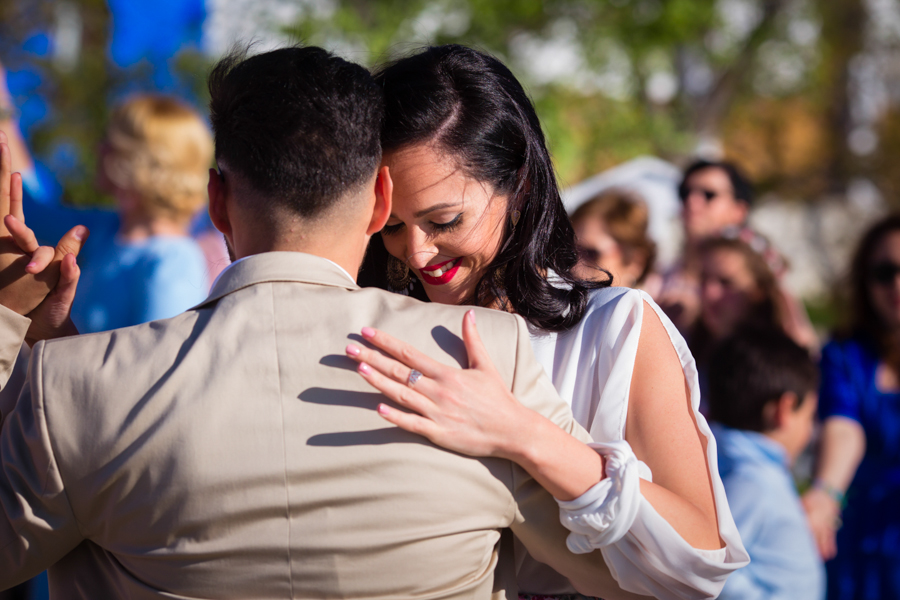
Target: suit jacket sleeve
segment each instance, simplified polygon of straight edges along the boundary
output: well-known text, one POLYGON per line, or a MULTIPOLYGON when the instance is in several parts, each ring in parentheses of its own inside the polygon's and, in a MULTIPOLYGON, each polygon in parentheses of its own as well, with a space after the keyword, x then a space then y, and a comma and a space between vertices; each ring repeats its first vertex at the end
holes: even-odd
POLYGON ((0 423, 15 405, 20 389, 12 389, 17 382, 21 387, 22 381, 16 381, 13 376, 20 350, 23 344, 31 320, 14 312, 0 305, 0 423))
MULTIPOLYGON (((513 481, 517 512, 510 527, 534 559, 548 565, 567 578, 578 591, 589 596, 598 596, 610 600, 639 597, 622 590, 610 573, 600 551, 577 555, 567 550, 566 539, 569 533, 560 522, 559 507, 554 498, 521 468, 514 466, 513 481)), ((540 413, 583 442, 588 443, 593 440, 575 421, 570 409, 560 397, 542 368, 533 355, 527 329, 523 321, 517 317, 518 325, 517 360, 511 389, 522 404, 540 413)))
MULTIPOLYGON (((83 540, 68 500, 62 478, 55 458, 48 427, 47 413, 41 387, 43 342, 34 347, 27 380, 14 406, 2 416, 0 431, 0 566, 0 590, 9 588, 40 573, 68 553, 83 540)), ((16 330, 14 320, 5 308, 0 308, 0 364, 5 367, 10 357, 15 358, 25 334, 16 330), (19 340, 16 344, 8 341, 13 337, 19 340)), ((3 372, 3 384, 9 375, 3 372)))

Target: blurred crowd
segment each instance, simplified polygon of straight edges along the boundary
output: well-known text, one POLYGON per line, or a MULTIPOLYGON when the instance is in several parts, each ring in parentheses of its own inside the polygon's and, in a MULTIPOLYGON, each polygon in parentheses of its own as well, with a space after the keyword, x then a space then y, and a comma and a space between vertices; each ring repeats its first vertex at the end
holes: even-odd
MULTIPOLYGON (((889 215, 871 227, 859 243, 845 284, 846 322, 826 340, 819 339, 802 304, 781 283, 791 263, 778 252, 778 240, 767 239, 746 225, 754 202, 753 186, 734 163, 700 159, 686 167, 678 192, 683 208, 684 245, 679 260, 662 270, 655 265, 656 245, 648 232, 648 207, 640 197, 626 189, 609 189, 579 206, 571 216, 581 251, 580 276, 590 279, 612 276, 614 285, 641 288, 651 294, 687 338, 700 375, 703 411, 715 424, 720 470, 732 511, 753 563, 729 579, 721 598, 786 598, 783 589, 812 589, 810 597, 847 598, 893 598, 900 594, 900 314, 900 215, 889 215), (814 454, 813 472, 796 476, 791 466, 803 452, 814 454)), ((22 172, 27 220, 40 239, 52 243, 74 224, 88 225, 92 236, 79 260, 83 271, 72 319, 82 333, 102 331, 173 316, 203 301, 215 276, 228 264, 226 248, 205 217, 206 184, 214 147, 204 118, 186 103, 164 95, 133 95, 113 108, 99 153, 96 188, 116 201, 111 209, 69 207, 51 194, 36 173, 0 70, 0 129, 9 135, 15 170, 22 172)), ((40 582, 0 595, 5 598, 41 597, 40 582)))
POLYGON ((719 467, 731 508, 752 562, 729 579, 721 598, 788 598, 787 589, 812 590, 807 597, 848 598, 898 598, 900 588, 900 332, 900 214, 890 214, 869 228, 858 245, 839 298, 844 320, 823 346, 802 305, 781 284, 790 262, 777 251, 777 240, 769 240, 746 225, 753 203, 753 186, 734 163, 700 160, 687 167, 677 193, 683 205, 684 247, 680 259, 670 268, 654 272, 654 243, 647 234, 647 206, 626 190, 607 190, 584 204, 571 215, 582 251, 583 275, 607 271, 616 285, 643 287, 652 294, 688 339, 700 375, 702 411, 715 425, 719 467), (813 473, 791 470, 803 451, 814 454, 813 473))

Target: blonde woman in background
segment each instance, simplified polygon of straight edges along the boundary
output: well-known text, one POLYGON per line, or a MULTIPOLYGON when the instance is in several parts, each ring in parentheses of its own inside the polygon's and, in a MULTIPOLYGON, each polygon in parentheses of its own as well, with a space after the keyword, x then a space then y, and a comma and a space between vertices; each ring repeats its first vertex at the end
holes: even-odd
POLYGON ((580 256, 580 261, 576 271, 579 276, 587 280, 606 276, 597 270, 602 269, 613 275, 613 286, 632 287, 641 287, 652 270, 656 255, 656 245, 648 234, 648 210, 643 201, 626 191, 613 189, 603 192, 581 205, 573 214, 571 218, 577 239, 580 256))
MULTIPOLYGON (((207 125, 196 111, 174 98, 152 94, 139 94, 129 98, 114 109, 100 150, 96 183, 98 189, 114 196, 115 210, 90 209, 80 210, 55 204, 38 202, 30 194, 25 176, 25 209, 30 225, 41 240, 53 239, 76 224, 84 224, 90 229, 91 237, 79 259, 82 269, 79 292, 72 310, 72 318, 80 332, 102 331, 174 316, 204 299, 208 291, 207 265, 203 252, 187 232, 191 219, 205 204, 208 169, 212 164, 213 144, 207 125)), ((20 153, 22 165, 30 163, 26 147, 15 130, 10 140, 13 156, 20 153)))

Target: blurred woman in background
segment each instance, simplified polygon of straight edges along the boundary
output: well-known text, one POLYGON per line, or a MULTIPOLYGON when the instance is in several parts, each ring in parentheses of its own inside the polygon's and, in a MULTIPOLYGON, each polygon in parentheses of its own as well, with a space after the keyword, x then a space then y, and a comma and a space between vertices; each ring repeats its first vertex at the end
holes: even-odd
POLYGON ((707 403, 708 364, 717 344, 742 328, 757 326, 784 331, 802 346, 806 345, 793 337, 787 326, 786 312, 773 268, 766 259, 767 242, 759 235, 736 229, 727 231, 721 236, 708 239, 699 247, 701 267, 700 318, 689 332, 688 339, 690 349, 696 360, 701 384, 701 411, 706 415, 707 403))
POLYGON ((893 214, 876 223, 863 237, 851 264, 850 279, 851 308, 848 329, 823 349, 819 409, 823 423, 815 481, 803 499, 821 554, 828 560, 828 599, 900 598, 900 276, 900 214, 893 214))
POLYGON ((785 330, 785 318, 775 273, 765 257, 766 241, 756 234, 749 242, 736 232, 727 231, 723 236, 709 239, 701 245, 701 310, 699 320, 690 333, 689 340, 692 351, 698 362, 702 363, 715 343, 729 336, 739 328, 749 323, 772 326, 785 330))
MULTIPOLYGON (((30 225, 40 240, 56 239, 75 224, 84 224, 90 229, 91 237, 79 259, 82 269, 79 291, 72 309, 72 318, 81 333, 102 331, 174 316, 205 299, 208 291, 207 265, 203 252, 188 232, 191 219, 205 205, 208 170, 212 163, 213 149, 212 137, 204 121, 196 111, 174 98, 152 94, 139 94, 129 98, 114 109, 100 150, 96 187, 114 197, 116 210, 92 209, 81 210, 53 203, 39 202, 25 190, 25 209, 30 225)), ((13 155, 28 153, 24 143, 12 146, 13 155)))
POLYGON ((627 287, 640 287, 652 270, 656 254, 656 246, 648 234, 648 211, 646 205, 638 198, 626 191, 613 189, 605 191, 582 204, 571 216, 581 258, 575 274, 585 279, 593 279, 606 276, 597 269, 605 270, 613 276, 613 285, 627 287))

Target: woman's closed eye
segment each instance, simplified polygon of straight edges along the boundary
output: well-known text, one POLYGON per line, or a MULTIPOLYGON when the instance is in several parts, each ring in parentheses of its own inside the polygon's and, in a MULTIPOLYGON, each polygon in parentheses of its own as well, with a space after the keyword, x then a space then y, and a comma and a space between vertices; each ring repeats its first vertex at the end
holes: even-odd
POLYGON ((454 218, 447 222, 443 223, 436 223, 432 222, 431 225, 435 232, 448 232, 453 230, 458 227, 461 223, 462 219, 462 213, 458 213, 454 218))
MULTIPOLYGON (((444 233, 455 230, 462 222, 462 213, 458 213, 452 220, 442 223, 430 222, 429 224, 434 234, 435 233, 444 233)), ((404 224, 403 221, 395 224, 387 224, 382 228, 381 233, 389 236, 397 234, 403 228, 404 224)))
POLYGON ((383 226, 381 231, 382 235, 393 235, 399 232, 403 226, 402 222, 396 224, 388 225, 383 226))

